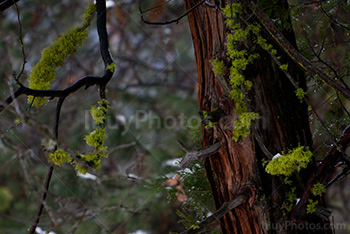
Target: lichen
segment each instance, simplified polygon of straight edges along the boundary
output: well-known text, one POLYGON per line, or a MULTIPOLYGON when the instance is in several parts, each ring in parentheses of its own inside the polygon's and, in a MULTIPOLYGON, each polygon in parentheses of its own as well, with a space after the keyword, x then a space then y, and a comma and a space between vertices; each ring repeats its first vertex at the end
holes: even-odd
MULTIPOLYGON (((88 34, 86 28, 88 26, 89 18, 93 16, 93 7, 90 5, 88 9, 84 15, 84 19, 83 26, 78 26, 72 29, 70 29, 60 37, 57 39, 49 46, 42 51, 42 56, 40 60, 33 68, 28 78, 29 84, 29 88, 37 90, 48 90, 53 82, 57 76, 56 69, 62 66, 66 57, 76 53, 77 49, 82 45, 86 38, 88 34)), ((33 103, 37 108, 48 101, 43 97, 38 97, 28 96, 28 103, 33 103)))
POLYGON ((323 184, 319 183, 316 183, 316 185, 315 183, 311 189, 311 193, 315 196, 321 196, 326 190, 323 184))
POLYGON ((110 73, 114 73, 114 72, 117 66, 115 63, 113 63, 109 64, 106 68, 106 70, 112 72, 110 73))
POLYGON ((254 25, 250 25, 243 29, 237 21, 233 18, 237 18, 240 13, 241 15, 241 8, 239 4, 228 5, 223 11, 225 15, 231 19, 226 20, 226 24, 230 29, 227 35, 227 55, 231 61, 229 80, 231 87, 230 96, 235 102, 235 112, 238 117, 234 122, 233 134, 233 138, 237 143, 241 139, 248 136, 250 132, 250 127, 252 122, 259 117, 258 113, 249 112, 247 106, 247 100, 245 92, 250 90, 252 86, 252 82, 245 79, 243 73, 247 68, 248 65, 253 63, 257 59, 259 58, 259 54, 252 54, 245 50, 237 50, 237 44, 244 41, 247 37, 250 31, 257 33, 260 31, 259 27, 254 25))
POLYGON ((96 129, 87 135, 85 136, 85 140, 88 145, 97 149, 98 149, 103 146, 104 140, 106 135, 105 130, 105 128, 99 128, 101 129, 96 129))
POLYGON ((288 69, 288 64, 281 64, 283 65, 279 66, 280 69, 284 71, 287 71, 288 69))
POLYGON ((95 105, 91 107, 90 112, 90 113, 92 117, 98 125, 102 124, 104 123, 106 119, 106 115, 107 111, 110 106, 109 107, 109 102, 105 99, 104 99, 100 101, 99 100, 97 108, 95 105))
POLYGON ((225 68, 224 62, 216 59, 213 59, 209 62, 211 62, 213 69, 212 69, 214 73, 215 76, 219 75, 223 76, 224 74, 224 66, 225 68))
POLYGON ((72 159, 65 151, 61 149, 57 149, 49 154, 49 158, 52 163, 58 166, 62 165, 64 163, 71 162, 72 160, 72 159))
POLYGON ((281 157, 277 157, 272 159, 265 168, 266 172, 272 175, 283 175, 287 176, 291 175, 294 171, 300 171, 300 169, 305 168, 306 168, 312 157, 312 153, 309 149, 308 147, 300 146, 292 150, 289 150, 289 152, 281 157))
POLYGON ((295 190, 296 190, 296 187, 293 187, 287 194, 287 199, 284 204, 284 208, 285 208, 287 212, 290 212, 293 208, 295 205, 297 198, 295 190))
POLYGON ((307 209, 306 207, 306 212, 307 214, 311 214, 315 212, 317 209, 318 201, 314 201, 311 199, 309 199, 308 202, 307 209))
POLYGON ((307 93, 301 88, 299 88, 295 91, 297 98, 298 98, 300 102, 302 102, 304 98, 307 93))
POLYGON ((247 137, 249 134, 251 123, 254 120, 260 117, 259 116, 257 113, 251 112, 244 112, 246 113, 242 113, 239 117, 240 118, 234 121, 234 122, 233 141, 234 139, 237 143, 239 141, 241 137, 247 137))
POLYGON ((78 173, 85 174, 87 173, 88 169, 86 167, 82 166, 77 162, 75 162, 75 169, 78 173))
POLYGON ((96 12, 96 5, 95 5, 92 3, 90 3, 88 7, 85 11, 84 16, 83 14, 84 19, 83 23, 82 23, 84 27, 88 27, 92 18, 93 18, 96 12))

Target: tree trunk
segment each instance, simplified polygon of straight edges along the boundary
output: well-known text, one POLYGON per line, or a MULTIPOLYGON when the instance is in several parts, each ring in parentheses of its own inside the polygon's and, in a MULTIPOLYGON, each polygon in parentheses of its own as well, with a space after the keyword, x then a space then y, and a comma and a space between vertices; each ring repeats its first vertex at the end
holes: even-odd
MULTIPOLYGON (((217 209, 225 202, 233 199, 244 191, 249 191, 249 199, 243 204, 227 213, 220 221, 221 233, 313 233, 327 233, 327 231, 314 231, 303 226, 303 230, 295 230, 290 225, 290 215, 282 207, 290 189, 279 176, 271 176, 266 173, 262 165, 262 159, 268 159, 264 153, 263 144, 273 155, 302 145, 311 147, 311 138, 306 105, 298 100, 295 94, 295 89, 283 72, 267 52, 259 49, 260 58, 247 68, 244 75, 246 79, 252 81, 253 87, 249 92, 250 106, 253 111, 259 113, 260 118, 252 124, 251 135, 243 139, 238 143, 232 140, 233 132, 233 122, 236 117, 234 109, 235 103, 227 94, 218 79, 214 75, 210 61, 214 57, 227 61, 226 32, 224 21, 220 10, 211 8, 203 4, 188 15, 193 41, 198 73, 198 97, 201 111, 210 112, 217 108, 223 110, 225 116, 211 129, 203 128, 203 146, 212 145, 215 141, 219 140, 221 144, 220 150, 206 159, 205 164, 208 178, 211 184, 214 201, 217 209)), ((288 63, 290 73, 302 89, 306 90, 306 82, 303 72, 282 51, 278 50, 278 55, 282 56, 284 63, 288 63)), ((314 163, 309 163, 308 170, 302 171, 291 179, 297 184, 297 194, 301 193, 308 177, 315 165, 314 163)), ((295 47, 295 40, 293 32, 287 30, 284 34, 295 47)), ((188 10, 201 0, 185 0, 188 10)), ((308 222, 319 223, 323 225, 326 221, 313 217, 308 222)), ((287 2, 281 0, 280 6, 287 6, 287 2)), ((221 7, 225 6, 226 2, 221 0, 221 7)), ((276 50, 279 47, 270 42, 276 50)), ((263 35, 264 39, 269 39, 268 35, 263 35)))

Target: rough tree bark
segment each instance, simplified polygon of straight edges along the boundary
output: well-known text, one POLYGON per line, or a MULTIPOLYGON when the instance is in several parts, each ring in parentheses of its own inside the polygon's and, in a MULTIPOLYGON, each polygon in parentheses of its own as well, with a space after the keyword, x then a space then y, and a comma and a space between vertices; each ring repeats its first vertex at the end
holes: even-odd
MULTIPOLYGON (((264 144, 272 155, 302 145, 311 147, 311 136, 306 105, 298 100, 295 94, 295 89, 285 75, 267 52, 259 50, 260 58, 247 68, 244 76, 253 83, 253 89, 249 92, 250 108, 259 114, 260 118, 252 125, 252 134, 238 143, 232 140, 233 130, 233 122, 236 116, 234 112, 235 102, 225 94, 225 90, 214 75, 210 61, 214 57, 227 61, 225 44, 226 40, 226 31, 223 18, 220 10, 211 8, 203 4, 188 15, 189 22, 193 40, 198 73, 198 97, 201 111, 211 112, 216 108, 222 109, 226 116, 211 129, 203 128, 203 147, 211 145, 219 139, 221 145, 220 149, 205 160, 207 175, 210 182, 216 208, 219 209, 223 203, 232 200, 244 191, 248 191, 249 198, 243 204, 229 212, 220 219, 220 225, 222 233, 320 233, 327 233, 332 231, 323 229, 327 221, 311 215, 307 222, 320 225, 321 230, 315 231, 311 229, 295 230, 289 226, 290 215, 281 208, 289 189, 277 175, 273 177, 264 172, 262 165, 262 159, 268 159, 262 148, 264 144)), ((304 74, 296 64, 279 49, 277 53, 283 57, 283 62, 289 64, 289 70, 292 76, 302 89, 307 89, 304 74)), ((315 168, 315 163, 310 163, 308 169, 291 178, 297 185, 297 193, 301 194, 311 170, 315 168)), ((284 36, 296 47, 296 42, 292 31, 284 31, 284 36)), ((201 0, 185 0, 188 10, 201 0)), ((286 0, 280 0, 279 6, 288 7, 286 0)), ((268 35, 263 35, 277 49, 277 45, 270 40, 268 35)), ((220 0, 221 8, 228 4, 225 0, 220 0)), ((254 20, 254 15, 249 20, 254 20)), ((248 7, 245 11, 250 11, 248 7)))

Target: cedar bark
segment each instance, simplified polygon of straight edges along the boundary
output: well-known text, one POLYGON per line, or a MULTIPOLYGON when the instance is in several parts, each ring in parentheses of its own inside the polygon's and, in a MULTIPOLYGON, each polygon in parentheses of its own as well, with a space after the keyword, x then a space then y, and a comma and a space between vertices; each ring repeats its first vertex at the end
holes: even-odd
MULTIPOLYGON (((236 117, 234 111, 235 101, 229 98, 218 80, 214 75, 210 61, 214 57, 227 62, 225 43, 226 39, 226 31, 223 18, 220 11, 203 5, 188 14, 189 23, 192 36, 198 73, 198 99, 201 111, 209 112, 219 107, 226 115, 211 129, 202 128, 203 138, 203 147, 211 145, 219 139, 222 147, 205 161, 206 172, 211 186, 216 209, 219 209, 222 204, 235 198, 243 190, 248 188, 251 192, 250 197, 244 204, 227 213, 220 221, 221 233, 313 233, 313 230, 287 230, 286 224, 292 219, 281 207, 286 198, 289 188, 284 183, 282 179, 276 176, 272 177, 265 173, 262 164, 262 158, 267 159, 254 136, 258 135, 265 146, 273 155, 297 147, 298 145, 311 146, 311 136, 306 105, 298 100, 295 94, 295 89, 285 75, 267 52, 257 49, 253 52, 260 54, 260 58, 247 68, 244 76, 253 83, 252 89, 249 93, 250 107, 253 111, 259 113, 260 118, 252 124, 252 132, 250 136, 237 143, 232 140, 233 130, 233 122, 236 117), (278 229, 276 225, 280 225, 278 229)), ((278 50, 278 54, 283 57, 283 63, 289 63, 289 71, 301 88, 306 89, 306 83, 304 74, 298 67, 282 50, 278 50)), ((308 169, 291 178, 297 186, 297 193, 300 194, 303 190, 306 181, 311 172, 315 167, 315 163, 310 163, 308 169)), ((296 47, 293 31, 284 31, 284 36, 296 47)), ((200 0, 185 0, 187 10, 197 4, 200 0)), ((312 216, 308 222, 323 224, 328 222, 312 216)), ((288 7, 286 0, 280 0, 280 6, 288 7)), ((221 7, 226 5, 226 0, 220 0, 221 7)), ((244 46, 249 47, 249 37, 244 46)), ((263 35, 264 38, 269 39, 268 35, 263 35)), ((325 230, 321 233, 326 233, 331 230, 325 230)), ((269 41, 277 49, 276 45, 269 41)))

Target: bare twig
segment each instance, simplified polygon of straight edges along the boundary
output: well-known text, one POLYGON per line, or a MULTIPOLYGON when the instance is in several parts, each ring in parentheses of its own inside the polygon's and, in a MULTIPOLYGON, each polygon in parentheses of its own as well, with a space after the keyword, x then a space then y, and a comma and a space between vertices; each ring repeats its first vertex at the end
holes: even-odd
POLYGON ((31 228, 29 232, 31 234, 33 234, 35 231, 40 219, 44 206, 44 202, 46 199, 48 192, 49 186, 52 176, 54 168, 53 166, 50 166, 46 178, 44 189, 39 207, 37 213, 34 223, 31 228))

